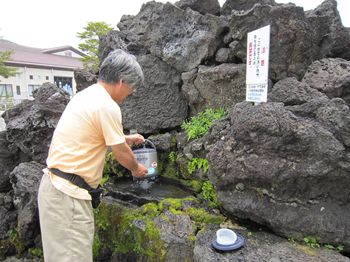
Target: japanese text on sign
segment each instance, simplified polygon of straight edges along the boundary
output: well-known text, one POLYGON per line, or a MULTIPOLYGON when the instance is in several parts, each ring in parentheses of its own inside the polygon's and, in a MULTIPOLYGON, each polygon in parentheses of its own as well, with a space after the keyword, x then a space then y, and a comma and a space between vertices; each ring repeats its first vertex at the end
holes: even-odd
POLYGON ((270 25, 264 27, 248 33, 247 42, 247 54, 246 77, 246 101, 257 102, 267 102, 268 72, 268 68, 270 41, 270 25))

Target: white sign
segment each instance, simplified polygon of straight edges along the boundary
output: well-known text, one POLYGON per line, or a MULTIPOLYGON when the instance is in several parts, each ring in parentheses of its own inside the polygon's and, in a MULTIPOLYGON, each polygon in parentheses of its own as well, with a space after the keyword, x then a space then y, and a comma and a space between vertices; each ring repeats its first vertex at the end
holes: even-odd
POLYGON ((248 33, 247 42, 247 52, 246 75, 246 101, 255 102, 267 102, 268 76, 268 65, 269 59, 270 37, 270 25, 264 27, 248 33))

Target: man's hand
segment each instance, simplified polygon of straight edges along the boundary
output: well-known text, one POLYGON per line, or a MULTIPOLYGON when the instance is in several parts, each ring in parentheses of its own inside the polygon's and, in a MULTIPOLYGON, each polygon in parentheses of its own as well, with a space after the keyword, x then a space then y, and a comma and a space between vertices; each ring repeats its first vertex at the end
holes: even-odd
POLYGON ((148 172, 147 168, 143 165, 139 163, 138 162, 138 166, 136 170, 134 171, 132 171, 132 176, 136 178, 144 178, 144 176, 146 176, 148 172))
POLYGON ((138 145, 144 143, 145 140, 143 136, 139 134, 133 134, 131 135, 125 135, 126 143, 129 145, 138 145))

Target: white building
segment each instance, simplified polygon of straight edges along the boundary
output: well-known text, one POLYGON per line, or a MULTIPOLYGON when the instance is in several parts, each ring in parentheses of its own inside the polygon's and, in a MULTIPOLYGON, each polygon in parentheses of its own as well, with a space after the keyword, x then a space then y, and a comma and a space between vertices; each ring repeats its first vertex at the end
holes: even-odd
POLYGON ((65 46, 47 49, 42 49, 23 46, 4 40, 0 40, 0 51, 11 50, 13 51, 10 60, 5 63, 8 66, 17 68, 17 76, 5 78, 0 75, 0 103, 4 104, 4 102, 17 103, 26 99, 33 99, 32 92, 46 82, 54 83, 59 87, 65 90, 72 95, 76 92, 76 84, 74 78, 74 70, 77 68, 82 68, 83 64, 80 59, 85 55, 78 50, 70 46, 65 46))

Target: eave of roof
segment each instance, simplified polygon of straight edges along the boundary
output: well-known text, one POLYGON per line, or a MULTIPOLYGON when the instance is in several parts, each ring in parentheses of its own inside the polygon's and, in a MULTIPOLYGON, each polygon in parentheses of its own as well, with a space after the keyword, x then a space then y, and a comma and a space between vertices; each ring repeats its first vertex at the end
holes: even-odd
POLYGON ((73 69, 78 68, 82 68, 84 63, 78 58, 63 56, 46 53, 41 52, 43 49, 28 47, 19 45, 11 42, 5 41, 0 41, 0 51, 13 50, 13 55, 12 53, 9 61, 7 61, 8 64, 29 65, 33 66, 37 65, 38 66, 73 69))

